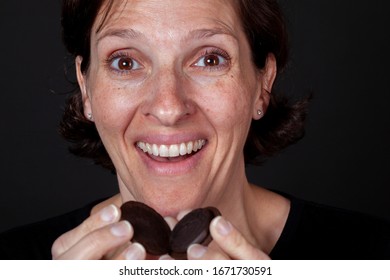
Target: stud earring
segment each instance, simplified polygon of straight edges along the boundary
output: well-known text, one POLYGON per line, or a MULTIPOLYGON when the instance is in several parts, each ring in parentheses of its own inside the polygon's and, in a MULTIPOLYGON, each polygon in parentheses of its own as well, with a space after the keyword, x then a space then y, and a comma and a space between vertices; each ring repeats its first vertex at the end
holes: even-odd
POLYGON ((88 113, 87 116, 89 120, 92 120, 92 113, 88 113))
POLYGON ((263 114, 262 110, 258 109, 257 111, 257 115, 260 116, 264 115, 263 114))

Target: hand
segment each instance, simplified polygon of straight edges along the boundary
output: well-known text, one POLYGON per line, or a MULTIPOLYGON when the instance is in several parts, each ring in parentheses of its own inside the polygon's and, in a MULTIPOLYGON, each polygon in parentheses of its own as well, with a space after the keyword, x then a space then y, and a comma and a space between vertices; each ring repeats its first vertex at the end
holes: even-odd
POLYGON ((120 217, 120 209, 116 206, 111 204, 88 217, 83 223, 74 229, 60 236, 54 243, 52 247, 52 255, 53 259, 146 259, 146 252, 142 245, 130 242, 133 235, 133 229, 128 221, 119 221, 120 217))
POLYGON ((206 247, 198 244, 194 244, 189 247, 187 251, 187 255, 188 259, 222 259, 261 260, 270 259, 268 255, 248 242, 238 230, 229 222, 221 216, 214 218, 210 225, 210 232, 213 238, 213 244, 215 241, 217 248, 210 246, 206 247))

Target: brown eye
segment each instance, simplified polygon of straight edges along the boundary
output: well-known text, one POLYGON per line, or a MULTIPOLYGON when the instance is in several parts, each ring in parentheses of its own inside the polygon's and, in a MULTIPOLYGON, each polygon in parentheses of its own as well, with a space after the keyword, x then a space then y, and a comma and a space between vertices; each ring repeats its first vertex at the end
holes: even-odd
POLYGON ((219 70, 223 68, 228 66, 230 58, 229 58, 228 54, 222 53, 224 54, 219 54, 219 52, 223 52, 218 50, 218 53, 215 51, 211 53, 207 53, 200 57, 199 58, 197 62, 193 64, 195 66, 204 68, 208 70, 219 70))
POLYGON ((121 56, 110 60, 110 67, 117 71, 124 71, 122 72, 137 70, 141 68, 141 65, 135 60, 129 57, 125 56, 121 56))
POLYGON ((118 68, 121 70, 132 70, 133 66, 133 61, 131 59, 125 58, 120 58, 118 61, 118 68))
POLYGON ((204 61, 205 66, 216 66, 220 64, 220 61, 218 56, 213 54, 205 56, 204 61))

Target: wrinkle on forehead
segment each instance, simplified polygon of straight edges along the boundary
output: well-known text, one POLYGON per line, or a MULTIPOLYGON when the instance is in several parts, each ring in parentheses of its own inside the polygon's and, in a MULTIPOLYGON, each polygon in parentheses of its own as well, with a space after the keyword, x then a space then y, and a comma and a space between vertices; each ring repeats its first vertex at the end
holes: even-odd
MULTIPOLYGON (((153 22, 160 27, 157 31, 162 38, 167 37, 172 39, 178 34, 174 34, 182 27, 180 25, 169 25, 171 17, 163 16, 169 14, 169 5, 166 1, 156 0, 115 0, 107 2, 101 10, 96 21, 94 31, 97 38, 105 37, 105 33, 116 33, 122 37, 143 37, 142 32, 131 28, 125 35, 122 31, 115 31, 111 30, 115 23, 123 21, 127 23, 129 28, 133 22, 134 23, 145 21, 153 22), (137 9, 137 4, 145 4, 144 9, 137 9), (131 9, 132 15, 126 14, 126 9, 131 9), (153 7, 154 3, 158 6, 153 7), (175 29, 168 28, 173 26, 175 29), (155 15, 163 15, 161 17, 155 15), (100 22, 97 26, 96 22, 100 22)), ((202 7, 196 7, 196 2, 181 0, 181 3, 187 2, 186 8, 191 9, 193 6, 194 10, 189 13, 187 9, 183 9, 183 14, 182 19, 183 23, 190 21, 188 15, 201 18, 215 26, 209 29, 198 27, 192 31, 190 31, 186 37, 194 37, 199 39, 217 34, 226 34, 235 37, 234 35, 237 28, 237 19, 235 20, 236 15, 231 0, 212 0, 230 9, 231 13, 222 13, 220 9, 215 9, 215 16, 209 14, 208 16, 202 14, 202 7)), ((176 18, 180 16, 176 10, 176 18)))
MULTIPOLYGON (((214 28, 205 28, 192 30, 188 31, 187 35, 180 39, 183 43, 184 42, 192 40, 197 40, 214 36, 215 35, 227 35, 232 37, 238 41, 238 39, 234 32, 227 28, 216 27, 214 28)), ((108 29, 101 33, 97 39, 96 44, 97 46, 102 39, 109 37, 117 37, 125 39, 139 39, 147 41, 146 37, 143 33, 138 31, 131 28, 125 29, 118 29, 112 28, 114 29, 108 29)), ((171 30, 167 30, 167 35, 170 39, 174 39, 174 34, 171 30)))

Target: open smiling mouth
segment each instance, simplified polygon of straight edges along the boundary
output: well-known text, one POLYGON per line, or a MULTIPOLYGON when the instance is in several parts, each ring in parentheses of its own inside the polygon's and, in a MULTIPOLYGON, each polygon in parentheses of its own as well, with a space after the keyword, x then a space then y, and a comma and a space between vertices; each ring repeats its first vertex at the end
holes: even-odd
POLYGON ((203 148, 206 144, 206 140, 202 139, 199 140, 191 141, 179 144, 163 145, 152 144, 140 141, 135 144, 139 147, 143 152, 147 154, 153 159, 160 162, 175 162, 183 160, 193 155, 203 148))

